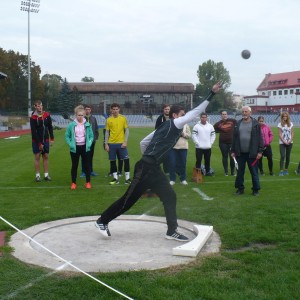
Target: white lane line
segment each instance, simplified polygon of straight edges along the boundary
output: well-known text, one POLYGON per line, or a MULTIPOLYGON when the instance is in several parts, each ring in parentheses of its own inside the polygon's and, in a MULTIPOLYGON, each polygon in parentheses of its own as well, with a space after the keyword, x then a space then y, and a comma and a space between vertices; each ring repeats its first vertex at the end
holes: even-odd
POLYGON ((193 188, 192 190, 199 194, 203 199, 204 200, 212 200, 215 198, 210 197, 200 190, 200 188, 193 188))

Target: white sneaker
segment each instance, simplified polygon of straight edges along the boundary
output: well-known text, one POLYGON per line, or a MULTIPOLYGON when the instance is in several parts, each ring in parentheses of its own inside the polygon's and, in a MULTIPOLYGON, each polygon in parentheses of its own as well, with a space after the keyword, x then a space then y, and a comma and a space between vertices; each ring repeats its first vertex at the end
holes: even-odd
POLYGON ((93 224, 95 224, 96 228, 98 228, 99 232, 105 237, 110 237, 111 235, 107 224, 99 223, 97 221, 93 224))
POLYGON ((184 181, 181 181, 181 184, 185 185, 189 185, 188 184, 186 180, 182 180, 184 181))
POLYGON ((174 186, 173 185, 176 183, 174 181, 170 181, 170 185, 174 186))

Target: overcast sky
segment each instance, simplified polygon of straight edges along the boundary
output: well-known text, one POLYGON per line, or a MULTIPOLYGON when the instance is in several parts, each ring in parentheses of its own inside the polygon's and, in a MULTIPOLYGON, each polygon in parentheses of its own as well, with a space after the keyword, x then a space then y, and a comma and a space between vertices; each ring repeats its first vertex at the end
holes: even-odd
MULTIPOLYGON (((197 84, 197 72, 198 66, 210 59, 216 62, 223 62, 231 77, 232 83, 229 90, 242 95, 255 95, 257 87, 267 73, 279 73, 300 70, 300 43, 299 24, 300 0, 204 0, 57 0, 41 0, 39 14, 31 13, 30 17, 31 31, 31 56, 33 61, 41 66, 42 74, 58 74, 70 82, 79 81, 85 76, 93 77, 96 82, 115 82, 119 80, 130 82, 180 82, 197 84), (249 49, 253 55, 247 60, 242 59, 240 54, 243 49, 249 49)), ((28 44, 27 33, 27 13, 20 10, 21 0, 1 0, 0 45, 4 50, 13 50, 27 55, 28 44)))

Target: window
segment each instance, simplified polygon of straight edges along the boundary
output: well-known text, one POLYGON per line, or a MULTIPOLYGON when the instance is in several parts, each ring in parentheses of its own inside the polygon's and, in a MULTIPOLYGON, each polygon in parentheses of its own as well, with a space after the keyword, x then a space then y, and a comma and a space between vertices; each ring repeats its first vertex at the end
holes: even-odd
POLYGON ((284 95, 288 95, 288 90, 284 90, 284 95))
POLYGON ((290 91, 290 94, 294 94, 294 90, 292 88, 290 91))
POLYGON ((277 95, 277 91, 273 91, 273 96, 276 96, 277 95))
POLYGON ((282 95, 282 90, 279 90, 278 93, 278 95, 282 95))

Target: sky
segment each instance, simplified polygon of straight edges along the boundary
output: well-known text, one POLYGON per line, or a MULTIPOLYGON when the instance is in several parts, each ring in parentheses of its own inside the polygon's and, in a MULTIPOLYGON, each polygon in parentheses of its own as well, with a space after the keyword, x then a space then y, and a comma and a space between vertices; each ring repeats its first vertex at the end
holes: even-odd
MULTIPOLYGON (((217 63, 221 61, 231 77, 231 85, 228 89, 237 95, 257 95, 256 89, 267 73, 280 73, 300 70, 300 47, 299 20, 300 0, 253 0, 249 1, 233 0, 108 0, 40 0, 39 13, 30 13, 30 52, 32 60, 41 67, 41 76, 45 74, 57 74, 71 82, 80 82, 84 76, 94 77, 95 82, 153 82, 198 83, 197 71, 199 66, 210 59, 217 63), (241 58, 241 51, 245 49, 251 50, 251 57, 247 60, 241 58)), ((0 34, 0 47, 7 51, 11 50, 27 55, 28 51, 28 13, 20 10, 21 0, 0 0, 1 5, 0 34)))

